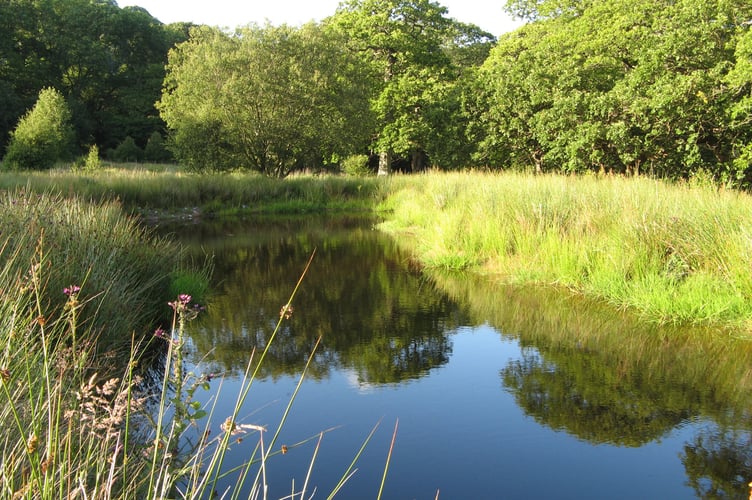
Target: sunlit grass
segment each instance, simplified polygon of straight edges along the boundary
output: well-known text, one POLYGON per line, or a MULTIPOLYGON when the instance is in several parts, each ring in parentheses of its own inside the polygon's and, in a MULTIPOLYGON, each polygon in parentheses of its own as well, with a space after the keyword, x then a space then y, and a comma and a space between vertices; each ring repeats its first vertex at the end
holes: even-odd
POLYGON ((151 212, 195 215, 200 214, 228 215, 250 213, 306 213, 311 212, 369 210, 383 197, 382 182, 376 178, 300 175, 282 179, 275 179, 253 173, 236 172, 230 173, 198 174, 187 172, 173 165, 104 164, 103 168, 93 172, 75 172, 66 167, 44 172, 5 172, 0 174, 0 189, 24 187, 35 192, 53 191, 93 200, 117 200, 128 211, 149 215, 151 212))
POLYGON ((560 286, 607 301, 617 308, 631 309, 650 321, 685 323, 729 323, 750 326, 752 308, 752 198, 743 193, 705 186, 673 185, 645 178, 542 176, 515 174, 460 173, 426 175, 396 180, 386 204, 393 212, 382 229, 411 235, 410 241, 419 259, 430 268, 468 269, 498 275, 513 283, 544 283, 560 286))

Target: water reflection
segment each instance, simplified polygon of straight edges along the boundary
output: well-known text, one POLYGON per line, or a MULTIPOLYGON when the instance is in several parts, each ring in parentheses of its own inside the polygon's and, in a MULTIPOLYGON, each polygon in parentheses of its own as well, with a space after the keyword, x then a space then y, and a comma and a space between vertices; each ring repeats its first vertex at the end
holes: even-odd
POLYGON ((747 498, 752 474, 752 453, 750 407, 752 392, 752 342, 734 337, 734 333, 700 329, 661 328, 642 323, 626 314, 617 314, 602 305, 557 291, 496 285, 476 279, 436 274, 431 277, 439 288, 456 300, 468 305, 474 321, 487 320, 506 336, 515 339, 522 345, 522 357, 511 362, 499 372, 503 386, 512 393, 521 408, 541 424, 570 434, 591 443, 635 447, 658 441, 684 425, 696 425, 697 433, 684 447, 681 459, 690 485, 700 498, 747 498))
POLYGON ((361 384, 383 384, 418 378, 433 368, 447 363, 452 347, 447 332, 462 321, 463 316, 453 302, 433 288, 417 269, 405 270, 406 257, 381 234, 373 230, 373 220, 355 218, 309 219, 267 219, 228 226, 219 224, 191 227, 188 239, 197 239, 203 251, 217 254, 215 277, 217 281, 208 313, 191 333, 194 358, 210 365, 214 371, 238 373, 245 369, 250 353, 265 346, 276 325, 282 305, 286 303, 310 255, 316 249, 314 261, 294 301, 294 312, 277 335, 261 368, 261 378, 300 374, 318 337, 322 342, 309 369, 311 378, 325 378, 331 370, 345 368, 353 371, 361 384))
MULTIPOLYGON (((639 450, 652 457, 659 454, 646 449, 679 439, 672 457, 680 471, 641 480, 652 493, 664 486, 673 498, 690 490, 700 498, 747 498, 752 469, 752 414, 752 344, 729 333, 657 328, 592 302, 544 288, 500 286, 483 280, 418 272, 393 242, 372 229, 372 221, 357 218, 317 219, 306 218, 176 227, 174 231, 201 256, 203 252, 216 254, 216 285, 208 313, 192 332, 191 356, 212 371, 237 374, 244 369, 252 350, 265 346, 287 299, 314 248, 318 253, 294 303, 295 311, 272 346, 260 372, 268 381, 298 376, 318 336, 323 339, 309 372, 310 379, 335 380, 334 372, 345 373, 363 387, 387 387, 374 396, 378 408, 391 408, 406 423, 416 421, 416 428, 401 437, 401 453, 415 453, 415 460, 405 460, 391 478, 400 494, 432 478, 469 477, 483 466, 504 463, 510 469, 527 453, 543 459, 551 451, 600 465, 596 447, 582 448, 582 443, 617 449, 639 450), (450 379, 447 370, 435 370, 451 361, 455 331, 488 324, 515 352, 489 371, 494 380, 489 390, 480 390, 486 380, 469 380, 463 372, 450 379), (503 406, 504 395, 540 426, 537 436, 526 435, 523 453, 508 437, 483 450, 490 436, 500 436, 499 421, 507 431, 524 426, 503 406), (464 431, 462 443, 434 439, 451 427, 464 431), (467 397, 462 404, 440 404, 450 395, 467 397), (454 457, 446 470, 440 456, 454 457), (443 387, 431 389, 432 380, 440 380, 443 387), (410 389, 408 402, 398 389, 410 389), (479 444, 464 452, 466 443, 479 444), (684 490, 671 483, 678 478, 684 490)), ((442 486, 442 493, 458 488, 457 496, 483 497, 502 490, 514 497, 552 496, 549 490, 530 491, 530 483, 544 489, 546 483, 501 475, 468 484, 442 486)), ((614 455, 613 471, 601 472, 602 478, 569 479, 613 485, 621 478, 630 455, 614 455)), ((557 483, 555 493, 573 497, 595 488, 557 483)), ((356 406, 348 393, 333 397, 340 405, 356 406)), ((643 490, 626 483, 620 491, 627 498, 643 490)), ((472 362, 479 364, 484 353, 476 353, 472 362)), ((553 474, 535 469, 530 475, 553 474)), ((602 488, 597 497, 608 496, 602 488)))

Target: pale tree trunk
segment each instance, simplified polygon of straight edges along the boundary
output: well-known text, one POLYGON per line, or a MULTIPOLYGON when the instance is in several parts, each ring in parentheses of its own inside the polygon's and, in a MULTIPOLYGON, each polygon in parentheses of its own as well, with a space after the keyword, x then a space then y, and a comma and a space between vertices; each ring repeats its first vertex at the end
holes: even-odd
POLYGON ((380 176, 388 175, 391 173, 391 169, 392 155, 391 151, 384 151, 379 153, 379 158, 378 171, 377 175, 380 176))

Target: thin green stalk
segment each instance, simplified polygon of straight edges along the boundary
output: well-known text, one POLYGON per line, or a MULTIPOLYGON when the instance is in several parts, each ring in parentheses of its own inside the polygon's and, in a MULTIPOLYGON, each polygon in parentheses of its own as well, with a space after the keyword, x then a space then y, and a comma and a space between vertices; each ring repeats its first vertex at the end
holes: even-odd
POLYGON ((399 420, 397 419, 394 429, 390 446, 385 465, 381 483, 377 497, 377 499, 381 499, 386 478, 389 467, 390 461, 393 451, 397 433, 399 420))
POLYGON ((309 466, 302 489, 301 488, 300 496, 301 500, 304 500, 306 491, 310 478, 312 474, 313 466, 316 460, 324 434, 323 432, 319 434, 319 438, 314 449, 314 453, 310 461, 309 466))
MULTIPOLYGON (((237 415, 250 389, 273 342, 284 321, 284 315, 281 314, 276 326, 269 339, 252 374, 248 377, 248 369, 243 379, 245 386, 241 391, 242 393, 236 402, 236 405, 230 418, 229 426, 234 426, 237 415)), ((211 464, 215 467, 214 472, 214 477, 211 482, 212 486, 212 490, 216 490, 217 484, 221 476, 221 469, 224 459, 224 451, 229 443, 230 432, 226 432, 220 446, 220 454, 217 464, 211 464)), ((317 250, 314 249, 285 306, 283 307, 289 307, 292 303, 303 280, 309 270, 317 250)))
MULTIPOLYGON (((297 384, 289 400, 282 417, 277 425, 277 428, 273 437, 269 445, 269 451, 264 456, 262 448, 261 471, 262 471, 271 451, 274 447, 275 444, 288 417, 294 401, 301 388, 303 382, 319 345, 321 341, 321 337, 319 337, 313 347, 300 376, 297 384)), ((240 488, 236 487, 236 491, 232 498, 235 499, 239 498, 240 488)), ((250 467, 251 461, 248 462, 248 467, 250 467)), ((255 480, 258 481, 258 474, 255 480)), ((242 484, 240 484, 236 486, 242 486, 242 484)))
POLYGON ((354 467, 379 426, 381 421, 379 421, 371 430, 353 459, 351 463, 343 474, 339 481, 332 491, 327 497, 327 500, 333 499, 334 497, 354 473, 355 472, 354 467))

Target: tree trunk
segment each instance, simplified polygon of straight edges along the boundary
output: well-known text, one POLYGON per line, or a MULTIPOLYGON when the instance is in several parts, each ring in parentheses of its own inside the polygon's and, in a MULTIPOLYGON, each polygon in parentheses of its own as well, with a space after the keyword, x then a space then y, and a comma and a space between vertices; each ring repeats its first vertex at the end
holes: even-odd
POLYGON ((391 169, 392 155, 391 151, 383 151, 379 153, 378 176, 390 175, 391 169))
POLYGON ((422 151, 418 150, 413 150, 411 154, 411 171, 414 173, 418 172, 422 172, 425 168, 425 156, 422 151))

